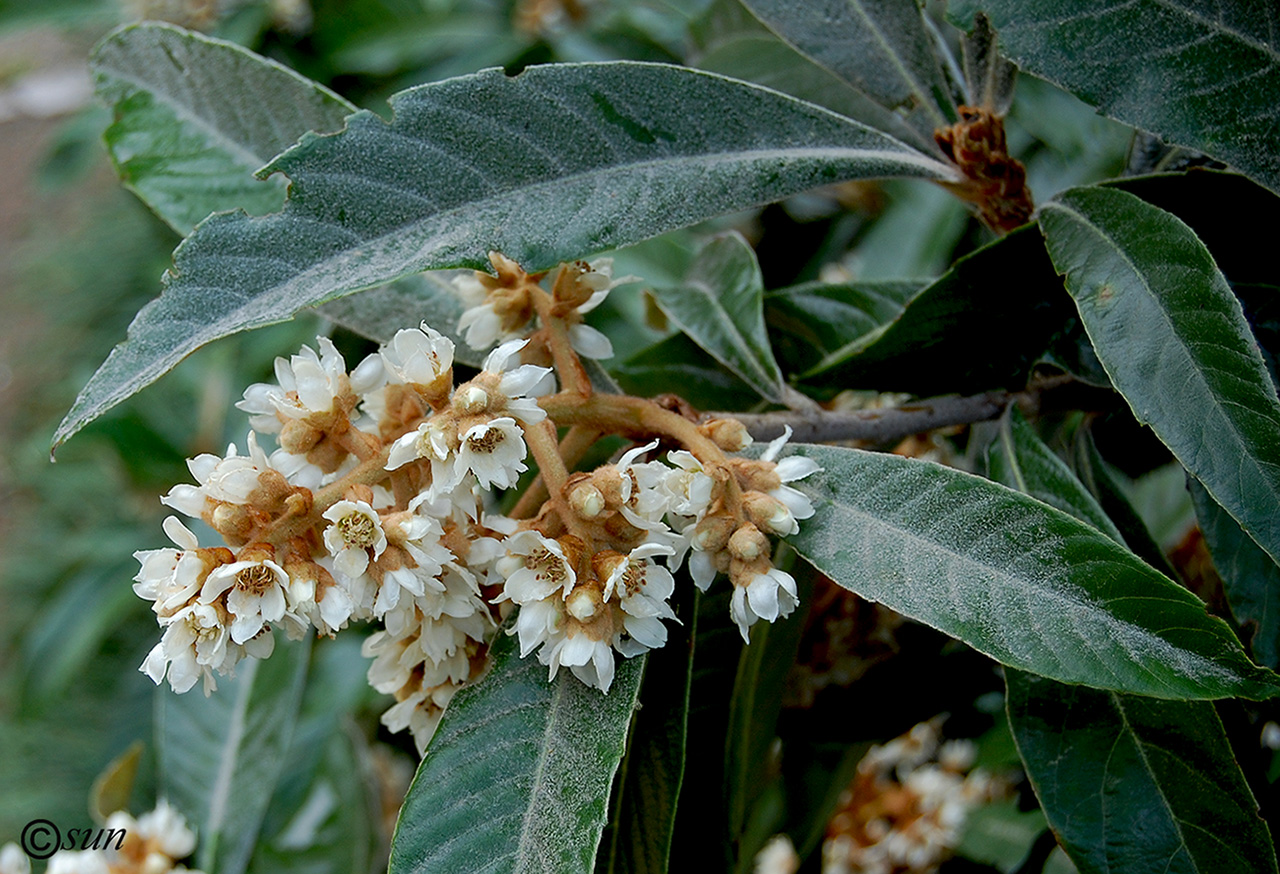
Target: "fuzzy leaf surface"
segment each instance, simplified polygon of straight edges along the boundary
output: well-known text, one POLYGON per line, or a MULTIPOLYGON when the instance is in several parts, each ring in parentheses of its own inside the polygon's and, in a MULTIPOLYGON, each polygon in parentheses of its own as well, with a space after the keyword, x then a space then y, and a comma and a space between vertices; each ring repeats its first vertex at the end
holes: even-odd
POLYGON ((166 24, 149 22, 119 28, 97 45, 89 61, 99 97, 112 107, 115 119, 104 135, 112 160, 125 185, 178 233, 188 235, 196 223, 215 211, 239 208, 256 215, 279 211, 285 200, 284 179, 256 180, 253 174, 309 131, 328 132, 339 130, 356 107, 321 85, 240 46, 166 24))
POLYGON ((655 287, 652 292, 660 307, 679 328, 705 350, 768 400, 781 402, 783 394, 783 378, 771 349, 764 318, 764 285, 758 262, 750 245, 736 232, 714 238, 698 254, 690 270, 677 287, 655 287))
POLYGON ((988 480, 935 464, 845 448, 810 445, 796 447, 797 453, 814 459, 825 469, 798 484, 812 499, 816 512, 789 541, 808 560, 842 586, 951 635, 1004 664, 1062 681, 1165 698, 1201 699, 1237 696, 1262 699, 1280 691, 1275 674, 1250 662, 1226 623, 1207 614, 1203 603, 1106 536, 1069 515, 988 480))
POLYGON ((829 111, 767 89, 688 68, 631 62, 533 66, 515 78, 495 69, 418 87, 393 96, 391 124, 366 111, 351 116, 344 132, 331 136, 309 135, 262 171, 290 177, 290 196, 282 213, 270 216, 218 215, 202 224, 178 249, 161 296, 139 312, 123 342, 93 377, 55 434, 55 445, 100 413, 158 378, 192 350, 221 336, 287 319, 300 309, 426 269, 485 265, 488 251, 498 250, 534 271, 841 179, 898 176, 951 179, 951 169, 892 138, 829 111))
POLYGON ((788 44, 886 108, 905 112, 910 126, 928 135, 951 121, 954 109, 916 0, 822 0, 810 3, 796 3, 783 0, 743 0, 745 6, 767 27, 788 44))
POLYGON ((1001 50, 1027 71, 1064 87, 1111 118, 1157 134, 1173 143, 1202 151, 1233 165, 1271 189, 1280 190, 1280 9, 1268 0, 1223 3, 1201 0, 1091 0, 1067 4, 1046 0, 961 0, 948 11, 958 21, 971 22, 977 10, 986 10, 999 34, 1001 50))
POLYGON ((1034 788, 1052 828, 1082 874, 1109 874, 1119 871, 1141 874, 1264 874, 1278 870, 1269 835, 1212 703, 1199 701, 1166 701, 1062 684, 1016 670, 1006 670, 1007 706, 1013 733, 1034 788))
POLYGON ((426 752, 400 812, 391 851, 390 874, 449 871, 466 872, 592 872, 602 830, 607 820, 611 783, 622 757, 643 671, 643 658, 617 659, 617 673, 607 696, 563 670, 554 682, 547 681, 547 668, 535 658, 520 659, 516 639, 500 632, 492 648, 493 665, 483 681, 460 691, 452 700, 426 752))
POLYGON ((1100 188, 1071 189, 1041 209, 1041 226, 1056 269, 1063 275, 1099 359, 1140 422, 1147 423, 1181 463, 1275 560, 1280 555, 1280 402, 1239 302, 1209 254, 1192 231, 1176 217, 1126 192, 1100 188))
POLYGON ((246 659, 238 666, 236 678, 218 678, 218 689, 206 699, 198 688, 177 696, 166 687, 157 690, 156 733, 159 746, 159 781, 161 797, 167 797, 184 813, 199 835, 198 868, 223 874, 238 874, 246 869, 283 764, 298 717, 310 649, 309 641, 280 641, 269 660, 246 659))
POLYGON ((1011 406, 1001 421, 997 440, 988 458, 989 474, 992 479, 1076 517, 1105 534, 1120 545, 1126 544, 1122 534, 1103 510, 1096 499, 1075 476, 1070 469, 1041 439, 1015 406, 1011 406))

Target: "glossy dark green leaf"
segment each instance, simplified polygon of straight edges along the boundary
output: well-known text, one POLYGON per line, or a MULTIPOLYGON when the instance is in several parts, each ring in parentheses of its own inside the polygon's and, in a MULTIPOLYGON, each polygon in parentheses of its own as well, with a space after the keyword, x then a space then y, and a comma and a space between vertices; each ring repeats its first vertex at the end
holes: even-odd
POLYGON ((1280 403, 1239 303, 1206 249, 1182 221, 1130 194, 1112 189, 1076 188, 1041 208, 1041 223, 1054 265, 1064 277, 1099 359, 1139 421, 1149 425, 1179 461, 1274 559, 1280 554, 1280 403))
POLYGON ((256 216, 280 210, 285 200, 283 179, 257 180, 253 174, 309 131, 336 132, 355 107, 323 86, 240 46, 166 24, 150 22, 119 28, 98 44, 89 62, 99 97, 111 106, 116 119, 104 134, 109 152, 125 185, 181 235, 212 212, 241 208, 256 216))
POLYGON ((179 696, 164 686, 157 690, 157 742, 159 746, 159 779, 161 795, 170 799, 187 817, 200 836, 196 865, 203 870, 229 874, 239 874, 246 869, 289 746, 297 718, 307 667, 310 642, 279 640, 271 659, 246 659, 239 664, 236 678, 219 678, 217 690, 207 699, 196 689, 179 696))
POLYGON ((1247 536, 1233 518, 1215 502, 1198 482, 1192 479, 1189 484, 1197 518, 1215 565, 1221 577, 1231 612, 1242 626, 1252 626, 1251 651, 1258 662, 1273 668, 1280 667, 1280 567, 1247 536))
POLYGON ((492 648, 493 667, 482 681, 459 692, 449 706, 425 754, 400 813, 391 853, 390 874, 450 872, 592 872, 607 813, 610 786, 622 757, 643 670, 643 658, 618 659, 616 676, 607 696, 563 670, 554 682, 547 682, 547 668, 535 658, 520 659, 515 638, 500 633, 492 648))
POLYGON ((1006 670, 1007 704, 1011 725, 1030 778, 1050 824, 1082 874, 1147 874, 1264 874, 1278 870, 1268 830, 1233 755, 1221 722, 1210 702, 1166 701, 1061 684, 1017 670, 1006 670))
POLYGON ((497 249, 531 269, 541 269, 840 179, 901 175, 939 179, 953 176, 950 168, 879 132, 794 98, 724 77, 664 64, 616 63, 535 66, 512 78, 495 69, 404 91, 391 100, 396 118, 389 124, 367 111, 351 116, 344 132, 331 137, 308 136, 262 171, 288 175, 291 195, 282 214, 270 216, 219 215, 203 223, 177 251, 162 294, 137 315, 125 342, 118 346, 86 387, 55 435, 55 445, 106 409, 158 378, 192 350, 221 336, 283 320, 303 308, 426 269, 485 265, 488 251, 497 249))
POLYGON ((834 384, 847 388, 907 391, 922 395, 980 391, 1007 384, 1021 386, 1030 367, 1071 312, 1038 235, 1029 227, 1018 230, 956 262, 955 266, 907 301, 901 316, 876 331, 850 340, 802 375, 806 384, 834 384))
POLYGON ((769 401, 780 402, 783 395, 782 375, 773 356, 765 324, 763 302, 763 280, 754 251, 741 235, 734 232, 711 239, 698 253, 690 269, 676 287, 654 287, 651 291, 658 304, 674 324, 717 360, 769 401))
POLYGON ((1075 474, 1095 498, 1123 536, 1125 544, 1139 557, 1171 579, 1177 579, 1177 573, 1119 483, 1117 474, 1100 455, 1090 433, 1082 430, 1074 440, 1072 464, 1075 474))
POLYGON ((759 394, 685 335, 677 334, 657 343, 610 370, 627 392, 646 397, 664 393, 675 393, 698 408, 705 410, 745 410, 761 402, 759 394))
POLYGON ((789 541, 802 555, 842 586, 960 639, 1002 663, 1063 681, 1168 698, 1268 697, 1280 691, 1275 674, 1250 663, 1227 624, 1206 614, 1203 603, 1104 535, 1068 515, 990 481, 932 463, 838 447, 802 446, 796 452, 814 459, 825 469, 799 484, 813 499, 816 512, 789 541))
POLYGON ((881 281, 838 283, 809 282, 767 293, 765 297, 765 316, 771 332, 775 354, 787 370, 802 373, 844 346, 866 336, 900 316, 907 302, 920 288, 920 283, 909 281, 881 281))
POLYGON ((627 744, 627 752, 615 785, 616 813, 604 833, 595 874, 665 874, 669 869, 675 821, 685 775, 691 686, 697 633, 697 609, 701 594, 686 580, 674 597, 683 626, 667 626, 671 636, 665 646, 648 654, 638 709, 627 744))
POLYGON ((743 0, 744 4, 772 31, 803 54, 885 107, 903 113, 911 126, 928 137, 934 129, 950 123, 954 117, 954 106, 916 0, 823 0, 811 3, 796 3, 783 0, 743 0))
MULTIPOLYGON (((771 750, 775 742, 787 679, 795 662, 813 590, 811 567, 796 572, 801 608, 771 624, 759 623, 751 630, 752 641, 742 651, 730 701, 729 730, 725 746, 726 793, 730 832, 734 839, 740 873, 750 871, 756 854, 777 830, 778 824, 760 816, 758 808, 779 777, 777 761, 771 750), (765 829, 753 828, 762 817, 765 829)), ((793 562, 795 553, 785 549, 793 562)), ((793 570, 785 564, 783 570, 793 570)))
POLYGON ((1090 525, 1119 544, 1124 545, 1124 538, 1094 497, 1072 473, 1069 467, 1041 440, 1016 407, 1011 406, 1000 422, 997 439, 988 456, 989 475, 992 479, 1065 512, 1090 525))
POLYGON ((1002 49, 1023 69, 1058 84, 1117 120, 1160 135, 1170 142, 1200 150, 1233 165, 1274 190, 1280 190, 1280 47, 1275 40, 1280 28, 1280 8, 1265 0, 1225 4, 1188 0, 1088 0, 1067 5, 1050 0, 960 0, 948 12, 967 25, 979 9, 989 14, 998 32, 1002 49))

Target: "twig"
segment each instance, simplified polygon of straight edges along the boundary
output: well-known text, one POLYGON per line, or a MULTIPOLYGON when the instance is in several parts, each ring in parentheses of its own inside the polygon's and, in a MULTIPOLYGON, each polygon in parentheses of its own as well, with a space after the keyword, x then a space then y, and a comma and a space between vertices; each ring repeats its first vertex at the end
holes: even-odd
POLYGON ((1014 401, 1029 414, 1057 404, 1047 404, 1045 396, 1052 393, 1072 396, 1075 401, 1091 401, 1115 397, 1110 390, 1084 385, 1068 375, 1035 382, 1021 393, 997 390, 969 396, 945 396, 910 402, 897 407, 851 411, 782 411, 759 414, 705 413, 704 418, 730 417, 742 421, 755 440, 770 440, 782 434, 788 424, 794 431, 792 439, 798 442, 864 441, 879 444, 887 443, 939 428, 980 422, 996 418, 1014 401))

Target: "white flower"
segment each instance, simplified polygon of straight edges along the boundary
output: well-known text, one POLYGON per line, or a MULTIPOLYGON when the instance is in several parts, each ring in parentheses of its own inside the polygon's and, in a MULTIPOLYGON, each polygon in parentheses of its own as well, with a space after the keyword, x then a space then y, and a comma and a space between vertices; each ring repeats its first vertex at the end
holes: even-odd
POLYGON ((731 618, 738 626, 744 641, 749 642, 749 628, 759 618, 771 622, 788 615, 799 605, 795 581, 789 574, 769 565, 767 569, 753 573, 747 586, 735 586, 730 605, 731 618))
MULTIPOLYGON (((136 834, 153 845, 154 849, 162 853, 172 861, 188 857, 195 849, 196 837, 181 814, 165 800, 161 798, 155 809, 138 817, 136 824, 136 834)), ((135 829, 129 829, 131 835, 135 829)))
POLYGON ((526 396, 539 386, 553 369, 532 365, 520 365, 511 370, 506 369, 510 359, 527 345, 528 340, 516 339, 504 343, 489 354, 484 362, 483 371, 500 377, 498 388, 505 399, 502 409, 527 424, 534 424, 545 419, 546 414, 533 398, 526 396))
POLYGON ((226 607, 234 618, 230 630, 233 643, 242 644, 259 634, 267 624, 282 619, 286 609, 286 594, 290 580, 283 568, 270 559, 237 561, 219 567, 211 571, 201 590, 200 602, 210 604, 226 593, 226 607))
POLYGON ((187 691, 202 677, 206 694, 217 688, 211 671, 226 673, 236 664, 242 653, 239 648, 230 643, 228 631, 215 605, 197 603, 184 608, 165 621, 165 630, 161 640, 149 653, 140 668, 159 686, 167 674, 172 690, 180 694, 187 691))
POLYGON ((704 470, 700 461, 687 450, 676 450, 668 453, 667 459, 677 467, 667 471, 661 486, 666 493, 669 503, 669 511, 680 516, 701 518, 710 505, 714 482, 704 470))
POLYGON ((324 530, 323 539, 326 547, 334 560, 334 566, 338 576, 343 581, 354 580, 365 574, 369 564, 371 548, 373 560, 379 558, 387 546, 387 539, 378 514, 367 502, 361 501, 342 500, 335 503, 321 515, 332 523, 324 530))
POLYGON ((71 850, 58 850, 49 860, 46 870, 46 874, 110 874, 110 870, 106 856, 102 851, 98 850, 75 851, 71 850))
POLYGON ((430 327, 423 321, 419 329, 406 329, 398 331, 392 339, 379 350, 388 378, 393 382, 429 385, 452 368, 455 348, 453 342, 430 327))
POLYGON ((30 859, 17 844, 10 842, 0 848, 0 874, 31 874, 30 859))
POLYGON ((201 518, 208 506, 208 501, 236 504, 246 504, 251 494, 258 488, 260 475, 271 467, 267 457, 259 446, 254 432, 250 430, 247 440, 249 456, 240 456, 234 443, 229 446, 225 458, 207 453, 188 460, 188 467, 199 485, 177 484, 162 498, 162 502, 193 518, 201 518))
POLYGON ((554 679, 561 666, 569 667, 574 675, 585 684, 598 688, 605 693, 609 691, 615 672, 615 662, 612 649, 607 640, 594 638, 583 630, 576 631, 571 624, 567 624, 567 632, 539 651, 539 661, 549 666, 549 679, 554 679))
POLYGON ((280 432, 283 419, 302 419, 312 415, 333 412, 335 399, 349 391, 345 362, 331 341, 325 337, 317 337, 321 355, 305 344, 299 353, 287 361, 282 357, 275 358, 275 369, 278 385, 260 383, 252 385, 245 391, 244 399, 236 404, 238 408, 251 414, 250 426, 266 433, 280 432))
POLYGON ((666 644, 667 631, 660 619, 676 619, 675 615, 667 601, 675 590, 674 578, 668 570, 652 561, 654 555, 672 555, 674 551, 668 546, 655 543, 645 543, 633 549, 624 560, 617 561, 605 581, 603 598, 606 602, 616 593, 622 613, 623 626, 628 637, 618 637, 613 644, 623 655, 632 656, 649 649, 656 649, 666 644))
POLYGON ((497 571, 505 576, 504 590, 499 600, 509 599, 520 605, 543 600, 558 590, 566 597, 576 584, 576 575, 559 542, 531 529, 518 532, 506 541, 508 557, 497 562, 497 571))
POLYGON ((522 325, 515 330, 503 330, 503 318, 497 311, 498 300, 490 295, 489 290, 479 280, 473 272, 453 277, 451 283, 461 300, 472 305, 461 314, 458 324, 458 332, 465 332, 465 340, 470 347, 477 350, 488 349, 500 340, 505 341, 520 336, 522 325))
POLYGON ((520 473, 529 468, 523 463, 527 450, 520 427, 512 417, 499 417, 469 428, 462 436, 456 457, 453 481, 457 482, 470 470, 483 487, 509 488, 515 485, 520 473))
POLYGON ((204 579, 208 566, 195 551, 199 546, 197 539, 176 517, 170 516, 163 523, 163 530, 180 549, 162 549, 138 551, 133 554, 141 565, 133 590, 140 597, 153 602, 153 611, 163 617, 169 616, 186 605, 197 592, 204 579))
MULTIPOLYGON (((616 280, 612 279, 612 259, 597 260, 576 278, 578 283, 592 290, 592 295, 575 309, 581 315, 593 310, 603 302, 612 288, 628 282, 635 281, 636 277, 626 277, 616 280)), ((608 337, 596 329, 584 323, 570 325, 568 333, 571 346, 582 356, 591 359, 605 359, 613 356, 613 348, 608 337)))
MULTIPOLYGON (((776 463, 775 470, 783 485, 767 493, 785 505, 795 520, 803 520, 811 517, 814 512, 811 501, 800 491, 784 484, 796 481, 823 469, 813 459, 801 456, 789 456, 776 463)), ((790 426, 785 426, 784 434, 771 442, 760 457, 760 461, 773 462, 793 433, 790 426)))

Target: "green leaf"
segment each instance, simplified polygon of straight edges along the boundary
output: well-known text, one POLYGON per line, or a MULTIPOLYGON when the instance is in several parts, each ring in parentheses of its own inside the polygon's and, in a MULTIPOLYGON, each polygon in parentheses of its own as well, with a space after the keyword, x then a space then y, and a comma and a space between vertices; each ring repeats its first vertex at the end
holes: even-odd
POLYGON ((817 381, 849 388, 907 391, 922 395, 980 391, 1004 384, 1023 384, 1027 371, 1038 358, 1070 312, 1041 241, 1030 226, 1015 231, 956 262, 953 267, 910 299, 898 318, 831 351, 801 377, 808 383, 817 381))
POLYGON ((165 24, 149 22, 119 28, 100 41, 89 60, 99 97, 113 108, 115 120, 104 134, 109 152, 123 183, 182 236, 212 212, 240 208, 257 215, 278 211, 284 203, 284 180, 257 181, 253 174, 309 131, 328 132, 339 130, 356 107, 317 83, 237 45, 165 24))
POLYGON ((782 375, 773 356, 764 320, 763 281, 754 251, 737 232, 712 238, 700 251, 679 286, 654 288, 652 292, 658 304, 676 326, 767 400, 780 403, 784 395, 782 375))
POLYGON ((661 64, 616 63, 535 66, 512 78, 496 69, 414 88, 391 99, 396 118, 389 124, 367 111, 351 116, 343 133, 326 137, 309 135, 262 171, 289 175, 291 195, 282 214, 255 218, 229 213, 206 220, 178 249, 162 295, 137 314, 126 339, 92 378, 55 434, 55 446, 93 418, 162 375, 193 349, 224 335, 287 319, 297 310, 426 269, 481 265, 495 248, 533 271, 841 179, 901 175, 935 179, 952 178, 953 170, 881 133, 791 97, 724 77, 661 64))
POLYGON ((779 823, 767 822, 764 831, 755 828, 759 805, 779 777, 776 757, 770 753, 777 736, 777 725, 788 677, 795 662, 813 593, 812 568, 796 574, 802 608, 771 624, 758 623, 752 631, 752 641, 742 651, 730 701, 729 730, 725 745, 726 796, 728 803, 729 829, 735 843, 739 871, 749 871, 756 855, 778 828, 779 823))
POLYGON ((466 307, 451 284, 452 277, 469 271, 430 271, 402 278, 386 285, 334 300, 317 308, 318 312, 326 318, 356 333, 381 343, 389 342, 400 329, 418 326, 423 321, 452 340, 455 346, 454 360, 472 367, 481 367, 486 354, 472 349, 457 330, 458 320, 466 307))
POLYGON ((268 660, 248 659, 241 662, 234 678, 219 678, 218 689, 207 699, 197 690, 178 696, 165 687, 157 690, 157 728, 160 794, 181 808, 199 835, 197 867, 220 874, 239 874, 246 869, 293 733, 307 669, 309 641, 278 641, 274 654, 268 660))
POLYGON ((620 796, 618 812, 606 830, 595 874, 664 874, 668 871, 677 810, 685 773, 691 684, 697 633, 697 608, 701 595, 693 585, 684 585, 675 596, 681 602, 676 608, 684 624, 678 628, 669 627, 672 637, 664 647, 648 654, 640 702, 615 790, 620 796))
POLYGON ((628 393, 647 397, 665 393, 677 394, 697 408, 707 410, 746 410, 760 403, 760 395, 729 369, 718 362, 684 334, 676 334, 651 346, 621 364, 610 368, 613 374, 628 393))
POLYGON ((897 280, 892 281, 835 283, 809 282, 767 293, 765 297, 765 318, 772 332, 774 349, 783 366, 793 372, 804 372, 840 348, 863 337, 900 316, 907 302, 920 288, 920 282, 897 280))
POLYGON ((778 38, 735 0, 713 6, 705 20, 705 32, 693 35, 701 50, 694 63, 698 68, 752 82, 801 98, 867 124, 930 152, 935 148, 931 134, 926 136, 904 122, 903 118, 857 90, 834 73, 818 64, 778 38))
POLYGON ((1117 480, 1116 475, 1098 451, 1091 434, 1083 429, 1078 435, 1073 448, 1073 467, 1077 476, 1095 498, 1123 536, 1125 544, 1139 557, 1171 579, 1178 579, 1177 573, 1117 480))
POLYGON ((979 9, 988 13, 998 31, 1002 50, 1026 71, 1060 85, 1112 118, 1157 134, 1173 143, 1208 153, 1242 170, 1273 190, 1280 190, 1280 52, 1275 36, 1280 29, 1280 10, 1272 3, 1207 4, 1199 0, 1089 0, 1068 5, 1051 0, 961 0, 951 6, 948 14, 967 25, 979 9))
POLYGON ((743 0, 744 5, 781 39, 886 108, 903 113, 911 126, 931 139, 933 130, 952 122, 955 110, 916 0, 833 0, 804 4, 775 0, 743 0))
POLYGON ((1099 188, 1072 189, 1041 209, 1041 224, 1055 268, 1063 275, 1100 361, 1139 421, 1148 424, 1176 458, 1274 559, 1280 556, 1280 402, 1239 304, 1211 256, 1188 227, 1177 218, 1125 192, 1099 188))
POLYGON ((800 553, 840 585, 953 636, 1002 663, 1059 680, 1167 698, 1267 697, 1280 691, 1275 674, 1250 663, 1225 622, 1207 615, 1202 602, 1105 536, 1068 515, 990 481, 932 463, 838 447, 802 446, 796 452, 816 460, 825 470, 798 485, 813 498, 816 513, 790 541, 800 553))
POLYGON ((1188 483, 1198 521, 1218 572, 1221 576, 1232 614, 1241 625, 1252 626, 1253 632, 1250 648, 1258 662, 1273 668, 1280 667, 1280 568, 1208 494, 1196 480, 1190 479, 1188 483))
POLYGON ((992 479, 1065 512, 1088 524, 1121 545, 1125 543, 1123 536, 1095 499, 1072 473, 1068 466, 1042 441, 1015 406, 1011 406, 1000 422, 998 437, 988 457, 989 474, 992 479))
POLYGON ((591 872, 607 814, 611 783, 622 756, 643 670, 643 658, 618 660, 616 677, 607 696, 564 671, 551 683, 545 666, 534 658, 520 659, 514 638, 501 633, 493 645, 491 670, 479 684, 461 690, 451 702, 425 754, 400 813, 391 853, 390 874, 417 872, 591 872))
POLYGON ((1009 719, 1031 780, 1051 825, 1082 874, 1123 871, 1177 874, 1261 874, 1278 870, 1269 834, 1234 756, 1212 703, 1163 701, 1062 684, 1010 669, 1006 674, 1009 719))
POLYGON ((381 843, 376 793, 365 739, 350 721, 350 716, 372 692, 366 678, 367 662, 360 655, 360 639, 351 634, 332 639, 321 639, 314 645, 312 664, 303 695, 299 718, 249 866, 249 874, 361 874, 372 871, 376 846, 381 843))

